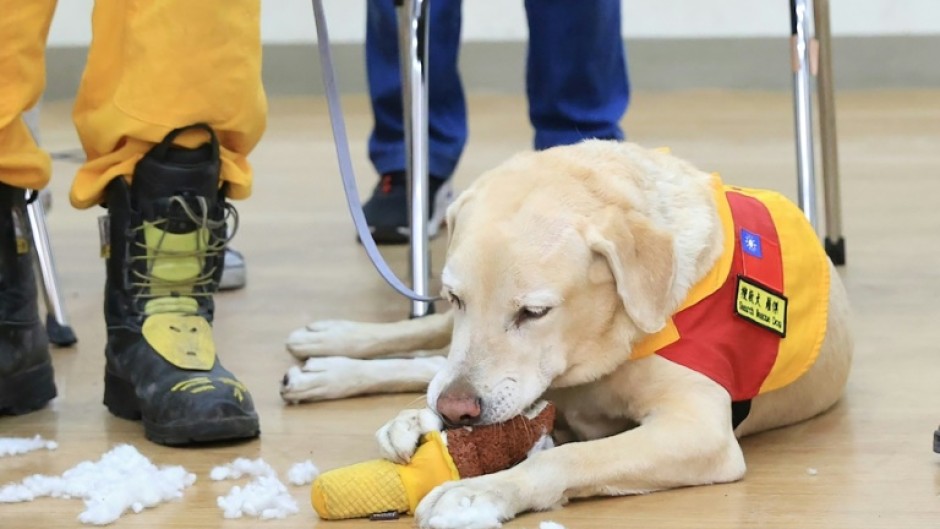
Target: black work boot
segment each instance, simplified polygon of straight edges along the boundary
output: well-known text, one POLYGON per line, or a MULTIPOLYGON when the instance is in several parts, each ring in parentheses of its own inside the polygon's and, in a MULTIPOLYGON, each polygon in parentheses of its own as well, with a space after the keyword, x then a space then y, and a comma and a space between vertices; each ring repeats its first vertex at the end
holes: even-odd
POLYGON ((218 139, 207 125, 196 125, 174 130, 137 163, 130 186, 121 177, 111 182, 107 190, 108 232, 105 312, 108 331, 104 403, 113 414, 130 420, 142 419, 147 438, 159 444, 176 445, 257 437, 259 433, 259 421, 248 390, 217 359, 212 333, 213 293, 217 291, 223 265, 223 253, 227 239, 226 220, 229 215, 238 218, 219 186, 220 163, 218 139), (194 128, 206 130, 212 141, 194 150, 171 145, 180 132, 194 128))
POLYGON ((30 227, 26 210, 25 190, 0 183, 0 415, 19 415, 40 409, 57 395, 55 385, 47 335, 38 315, 37 293, 29 241, 30 227))

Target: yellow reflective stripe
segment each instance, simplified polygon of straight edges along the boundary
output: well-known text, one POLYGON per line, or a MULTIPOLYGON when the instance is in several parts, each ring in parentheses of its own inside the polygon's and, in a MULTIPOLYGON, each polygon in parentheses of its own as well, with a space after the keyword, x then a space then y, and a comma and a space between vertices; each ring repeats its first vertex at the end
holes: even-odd
POLYGON ((172 387, 170 391, 178 391, 185 390, 194 385, 209 384, 213 383, 210 378, 202 376, 204 377, 196 377, 192 378, 179 382, 172 387))

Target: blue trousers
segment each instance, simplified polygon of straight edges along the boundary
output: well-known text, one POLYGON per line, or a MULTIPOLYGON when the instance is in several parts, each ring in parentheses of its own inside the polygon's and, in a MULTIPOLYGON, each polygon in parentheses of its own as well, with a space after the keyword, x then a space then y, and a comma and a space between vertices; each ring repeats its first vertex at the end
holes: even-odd
MULTIPOLYGON (((535 131, 534 148, 539 149, 575 143, 587 138, 624 139, 619 123, 626 111, 629 98, 629 84, 621 32, 621 0, 525 0, 529 35, 526 71, 526 89, 529 105, 529 117, 535 131)), ((465 97, 458 69, 461 22, 461 0, 430 0, 428 58, 429 142, 429 173, 438 178, 449 178, 455 170, 468 136, 465 97)), ((375 125, 369 139, 369 156, 376 170, 380 175, 405 169, 405 158, 401 73, 399 62, 397 19, 393 0, 368 0, 366 46, 367 75, 375 125)))

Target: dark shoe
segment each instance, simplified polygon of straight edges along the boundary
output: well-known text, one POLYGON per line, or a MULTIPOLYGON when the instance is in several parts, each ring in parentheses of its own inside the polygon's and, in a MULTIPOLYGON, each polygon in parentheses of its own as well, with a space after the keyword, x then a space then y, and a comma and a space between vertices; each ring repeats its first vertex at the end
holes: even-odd
POLYGON ((30 247, 30 226, 26 209, 25 190, 0 183, 0 415, 18 415, 41 409, 57 395, 47 335, 38 315, 37 293, 30 247))
MULTIPOLYGON (((363 212, 376 244, 407 244, 410 239, 409 214, 409 197, 405 172, 396 172, 382 176, 371 197, 363 206, 363 212)), ((428 232, 431 239, 437 236, 443 224, 447 207, 453 199, 453 189, 450 181, 434 177, 429 177, 429 217, 428 232)))
POLYGON ((229 215, 238 219, 233 207, 227 204, 219 182, 220 165, 218 140, 206 125, 174 130, 136 165, 132 185, 118 177, 107 188, 109 235, 105 311, 108 330, 104 403, 113 414, 127 419, 142 420, 147 438, 159 444, 174 445, 258 437, 259 421, 248 389, 221 365, 216 355, 211 325, 214 309, 212 294, 217 291, 223 267, 223 252, 227 242, 226 222, 229 215), (211 142, 193 150, 172 146, 172 141, 182 129, 203 128, 211 137, 211 142))

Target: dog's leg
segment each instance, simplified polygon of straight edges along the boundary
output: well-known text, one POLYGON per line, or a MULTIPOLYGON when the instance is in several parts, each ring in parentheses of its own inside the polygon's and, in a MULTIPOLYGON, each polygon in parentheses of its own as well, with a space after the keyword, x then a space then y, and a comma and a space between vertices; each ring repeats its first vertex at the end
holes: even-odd
POLYGON ((340 357, 311 358, 301 367, 291 367, 283 378, 280 392, 283 399, 292 403, 336 399, 366 394, 410 392, 421 392, 425 390, 430 380, 443 366, 446 360, 443 356, 431 356, 424 358, 385 359, 365 360, 340 357))
POLYGON ((452 317, 450 311, 443 314, 437 314, 415 319, 389 323, 369 323, 340 320, 326 320, 314 322, 291 333, 286 344, 289 351, 299 359, 314 357, 339 356, 354 358, 374 358, 383 356, 408 354, 418 350, 435 350, 444 348, 449 344, 452 325, 452 317))
POLYGON ((744 457, 731 428, 729 396, 721 387, 696 373, 684 379, 671 380, 666 386, 650 385, 646 399, 659 399, 658 404, 648 407, 641 402, 641 415, 645 418, 638 427, 611 437, 567 444, 534 454, 515 467, 493 474, 446 483, 433 490, 418 506, 416 516, 419 527, 439 529, 464 527, 493 528, 525 511, 550 509, 574 497, 639 494, 669 488, 735 481, 744 476, 745 468, 744 457), (672 382, 690 382, 693 387, 673 386, 672 382))

